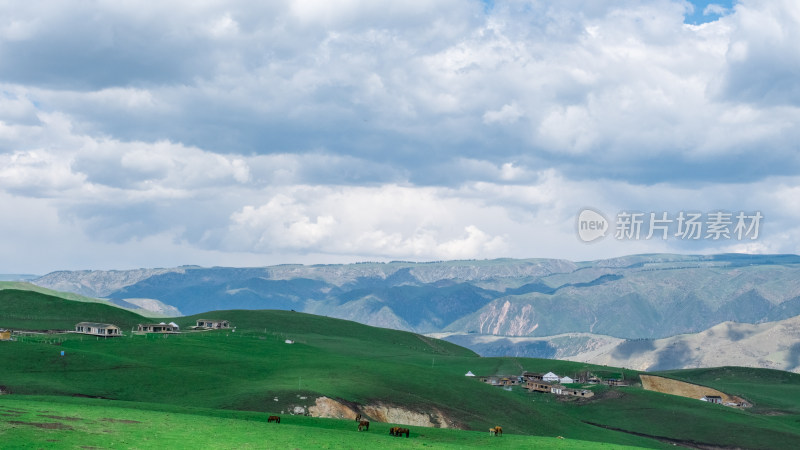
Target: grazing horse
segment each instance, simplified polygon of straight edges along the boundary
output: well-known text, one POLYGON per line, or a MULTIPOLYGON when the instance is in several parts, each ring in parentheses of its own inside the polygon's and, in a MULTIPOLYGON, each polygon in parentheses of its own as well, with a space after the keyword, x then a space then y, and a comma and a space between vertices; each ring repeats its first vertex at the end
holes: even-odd
POLYGON ((409 432, 410 433, 409 429, 405 428, 397 427, 394 427, 390 428, 389 434, 393 436, 400 436, 404 433, 408 439, 409 436, 409 432))
POLYGON ((362 428, 364 431, 368 431, 369 429, 369 421, 365 420, 361 420, 359 423, 358 427, 358 431, 362 431, 362 428))
POLYGON ((279 423, 280 423, 280 417, 278 416, 269 416, 268 419, 268 423, 274 422, 279 423))
POLYGON ((489 429, 494 431, 494 435, 497 436, 502 436, 503 431, 501 426, 496 426, 492 429, 489 429))
POLYGON ((492 428, 489 428, 489 434, 493 436, 496 435, 496 430, 493 426, 492 428))

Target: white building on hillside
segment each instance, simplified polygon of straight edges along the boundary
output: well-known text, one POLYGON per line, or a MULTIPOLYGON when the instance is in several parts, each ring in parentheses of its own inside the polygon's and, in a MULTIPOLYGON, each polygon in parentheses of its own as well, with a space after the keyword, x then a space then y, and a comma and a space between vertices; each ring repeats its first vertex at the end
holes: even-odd
POLYGON ((116 325, 104 323, 86 322, 81 322, 77 324, 76 323, 75 332, 97 336, 110 337, 116 337, 122 335, 120 328, 116 325))
POLYGON ((542 380, 546 382, 558 382, 560 379, 560 377, 552 372, 549 372, 543 376, 542 380))

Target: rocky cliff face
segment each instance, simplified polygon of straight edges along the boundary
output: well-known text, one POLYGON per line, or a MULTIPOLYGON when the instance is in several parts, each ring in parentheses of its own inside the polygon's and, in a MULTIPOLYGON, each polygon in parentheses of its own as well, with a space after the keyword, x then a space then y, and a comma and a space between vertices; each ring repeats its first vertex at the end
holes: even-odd
POLYGON ((425 412, 421 411, 413 411, 381 402, 363 405, 348 405, 327 397, 320 397, 315 400, 315 404, 308 407, 308 413, 314 417, 346 419, 354 419, 359 413, 367 420, 413 426, 445 428, 460 428, 447 417, 443 412, 435 408, 425 412))

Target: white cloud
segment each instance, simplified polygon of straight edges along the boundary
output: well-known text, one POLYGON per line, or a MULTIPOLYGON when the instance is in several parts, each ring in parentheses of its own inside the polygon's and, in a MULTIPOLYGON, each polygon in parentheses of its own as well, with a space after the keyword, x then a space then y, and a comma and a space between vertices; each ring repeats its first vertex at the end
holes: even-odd
MULTIPOLYGON (((338 186, 334 187, 295 186, 284 189, 261 206, 247 205, 231 216, 231 225, 226 233, 226 242, 233 250, 252 249, 263 252, 290 250, 304 252, 311 250, 322 253, 395 257, 433 258, 465 257, 477 254, 489 254, 499 256, 506 248, 502 236, 489 234, 480 227, 491 226, 481 214, 487 209, 480 199, 466 199, 447 189, 402 187, 394 184, 371 188, 338 186)), ((502 208, 495 208, 497 220, 504 214, 502 208)))
POLYGON ((237 21, 233 19, 228 12, 218 19, 213 21, 210 26, 209 33, 216 38, 221 38, 235 36, 239 33, 239 25, 237 21))
POLYGON ((710 3, 704 8, 702 13, 706 16, 711 15, 724 15, 728 13, 729 9, 721 5, 710 3))
POLYGON ((9 154, 0 154, 0 187, 4 190, 34 197, 50 197, 62 195, 67 191, 81 187, 85 181, 85 177, 80 174, 76 174, 70 171, 64 160, 53 154, 46 151, 28 151, 9 154))
MULTIPOLYGON (((683 24, 687 2, 498 2, 485 13, 482 2, 321 2, 299 0, 272 2, 162 2, 144 6, 128 2, 40 2, 0 5, 0 192, 21 218, 18 230, 7 224, 5 234, 29 236, 25 228, 44 213, 55 236, 79 233, 103 262, 144 242, 193 257, 263 261, 271 254, 291 261, 356 257, 434 259, 509 256, 600 257, 637 251, 796 251, 800 238, 796 224, 799 124, 800 8, 792 0, 740 1, 730 12, 711 6, 705 10, 723 17, 699 26, 683 24), (574 214, 586 205, 613 212, 622 209, 763 209, 770 225, 758 244, 733 245, 603 241, 587 247, 574 238, 574 214)), ((162 260, 176 260, 157 250, 162 260)))
POLYGON ((503 105, 499 110, 493 111, 487 111, 483 116, 483 122, 487 124, 500 123, 510 124, 516 122, 519 118, 523 116, 524 112, 514 101, 512 103, 503 105))
POLYGON ((737 101, 766 106, 773 105, 790 105, 796 109, 800 106, 800 84, 797 74, 800 69, 800 49, 796 44, 800 39, 800 4, 790 0, 774 0, 769 2, 751 1, 743 1, 735 6, 735 13, 726 16, 725 20, 731 23, 727 63, 721 69, 721 82, 715 86, 713 91, 719 98, 729 101, 737 101))

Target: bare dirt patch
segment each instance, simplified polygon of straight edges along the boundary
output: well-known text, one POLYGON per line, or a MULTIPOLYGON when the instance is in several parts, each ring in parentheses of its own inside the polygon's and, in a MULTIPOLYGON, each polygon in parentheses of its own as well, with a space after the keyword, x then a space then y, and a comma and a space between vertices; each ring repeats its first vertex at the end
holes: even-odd
POLYGON ((39 414, 41 415, 38 416, 42 417, 54 419, 58 420, 75 421, 79 421, 84 419, 77 417, 60 416, 39 414))
POLYGON ((357 412, 352 408, 342 403, 327 397, 320 397, 315 400, 315 405, 307 407, 309 414, 313 417, 335 418, 342 419, 355 419, 357 412))
POLYGON ((65 430, 71 430, 75 429, 72 426, 57 422, 35 422, 13 421, 9 421, 8 423, 16 425, 22 425, 31 426, 44 429, 65 430))
POLYGON ((650 375, 640 375, 644 389, 689 398, 700 399, 705 396, 718 396, 722 398, 723 403, 734 403, 741 404, 746 403, 743 399, 733 396, 712 388, 676 380, 650 375))
POLYGON ((307 407, 309 414, 314 417, 321 417, 347 419, 354 419, 359 412, 368 418, 375 421, 427 427, 448 428, 460 428, 457 424, 453 422, 441 411, 435 408, 430 413, 413 411, 379 402, 374 404, 362 405, 347 405, 336 400, 325 397, 316 398, 315 405, 307 407))
POLYGON ((142 423, 142 422, 134 420, 122 419, 106 418, 101 419, 101 421, 107 422, 118 423, 131 424, 135 424, 142 423))

